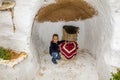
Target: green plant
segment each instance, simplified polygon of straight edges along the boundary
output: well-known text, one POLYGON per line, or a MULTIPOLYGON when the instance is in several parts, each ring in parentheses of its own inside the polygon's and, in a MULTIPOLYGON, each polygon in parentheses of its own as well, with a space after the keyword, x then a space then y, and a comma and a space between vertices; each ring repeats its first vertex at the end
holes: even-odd
POLYGON ((120 70, 118 69, 116 73, 112 73, 112 78, 109 80, 120 80, 120 70))
POLYGON ((8 60, 10 57, 9 51, 8 50, 1 47, 0 48, 0 58, 5 59, 3 60, 8 60))

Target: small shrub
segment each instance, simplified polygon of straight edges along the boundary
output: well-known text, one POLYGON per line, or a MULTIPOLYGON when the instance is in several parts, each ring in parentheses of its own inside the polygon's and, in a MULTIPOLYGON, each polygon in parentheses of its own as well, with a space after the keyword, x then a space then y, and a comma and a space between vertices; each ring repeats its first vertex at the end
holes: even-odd
POLYGON ((112 78, 109 80, 120 80, 120 70, 118 68, 117 73, 112 73, 112 78))
POLYGON ((8 50, 1 47, 0 48, 0 58, 5 59, 3 60, 8 60, 10 57, 9 51, 8 50))

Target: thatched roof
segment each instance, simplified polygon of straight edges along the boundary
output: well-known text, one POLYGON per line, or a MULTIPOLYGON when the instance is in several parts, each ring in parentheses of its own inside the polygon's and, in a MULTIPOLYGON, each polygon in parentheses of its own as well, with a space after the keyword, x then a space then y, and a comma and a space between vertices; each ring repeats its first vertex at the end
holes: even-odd
POLYGON ((55 3, 49 4, 48 6, 42 7, 39 11, 37 15, 37 19, 39 22, 50 21, 54 22, 61 21, 61 20, 64 21, 72 21, 80 19, 82 20, 90 18, 94 16, 95 14, 96 16, 96 10, 86 2, 82 0, 59 0, 55 3))

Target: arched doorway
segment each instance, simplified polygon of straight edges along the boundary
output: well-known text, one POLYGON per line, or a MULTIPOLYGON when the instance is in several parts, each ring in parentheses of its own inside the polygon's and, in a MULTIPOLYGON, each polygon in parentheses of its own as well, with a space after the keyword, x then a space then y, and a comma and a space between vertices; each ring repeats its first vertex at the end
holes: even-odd
POLYGON ((54 33, 52 32, 58 32, 62 37, 62 29, 63 25, 69 24, 69 23, 75 26, 75 25, 79 23, 80 26, 79 19, 84 20, 90 18, 92 18, 96 13, 96 11, 91 7, 85 5, 89 5, 87 3, 83 3, 85 8, 88 8, 88 12, 82 8, 82 9, 78 7, 80 4, 76 5, 73 4, 78 3, 78 1, 85 2, 81 0, 72 1, 74 0, 67 1, 63 2, 65 1, 60 0, 60 2, 51 4, 45 7, 41 8, 36 18, 37 20, 35 22, 33 29, 34 31, 32 35, 34 35, 34 42, 36 46, 36 49, 38 49, 38 53, 40 57, 39 59, 41 68, 40 73, 40 77, 42 80, 46 80, 48 77, 53 79, 57 79, 57 76, 60 80, 64 78, 65 79, 77 80, 82 79, 82 76, 79 75, 82 74, 84 75, 85 80, 87 80, 88 78, 85 78, 87 74, 88 76, 89 73, 90 78, 89 76, 89 80, 90 80, 91 77, 91 80, 95 79, 96 80, 98 79, 98 76, 96 71, 93 71, 95 70, 95 68, 94 59, 89 56, 91 55, 86 54, 88 52, 80 51, 80 53, 85 53, 85 54, 81 54, 74 59, 70 61, 64 61, 64 60, 59 63, 57 67, 51 63, 51 58, 48 53, 47 51, 39 51, 45 49, 48 45, 52 34, 54 33), (90 70, 88 74, 85 73, 86 69, 87 69, 90 70), (95 74, 93 75, 96 77, 92 77, 92 75, 90 75, 91 72, 95 74), (91 70, 90 69, 91 66, 94 70, 91 70), (54 75, 55 77, 53 78, 50 76, 54 75), (63 77, 59 77, 63 75, 61 74, 65 74, 64 75, 63 77), (76 12, 80 10, 82 12, 76 12), (74 23, 77 22, 78 20, 78 23, 74 23), (90 8, 91 12, 89 10, 90 8), (88 64, 89 62, 90 64, 90 65, 88 64), (60 7, 57 6, 59 5, 60 7), (71 74, 68 73, 70 72, 71 74), (70 77, 71 75, 71 79, 70 77), (54 8, 56 9, 53 9, 54 8), (71 12, 73 13, 70 13, 71 12), (87 14, 84 14, 85 13, 87 14), (74 22, 71 22, 72 21, 74 22), (41 23, 38 23, 39 22, 41 23), (48 67, 49 66, 51 67, 48 67), (77 72, 74 72, 75 71, 77 72))

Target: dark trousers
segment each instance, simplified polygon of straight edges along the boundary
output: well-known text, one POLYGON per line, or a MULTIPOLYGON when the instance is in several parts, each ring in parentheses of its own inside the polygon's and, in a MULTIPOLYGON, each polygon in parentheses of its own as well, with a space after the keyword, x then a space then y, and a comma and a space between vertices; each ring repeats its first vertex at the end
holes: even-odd
POLYGON ((58 53, 60 52, 52 52, 52 62, 55 64, 57 64, 57 61, 55 60, 60 60, 61 58, 60 54, 58 53))

